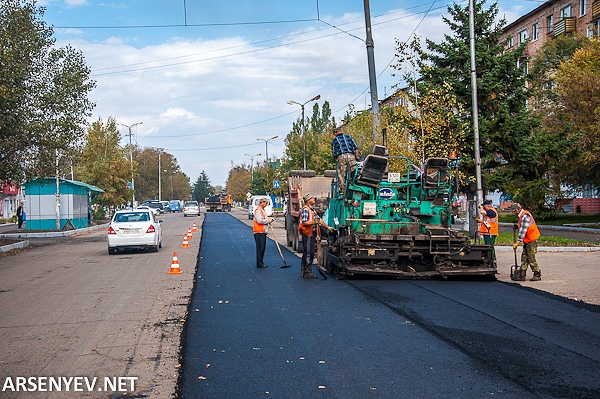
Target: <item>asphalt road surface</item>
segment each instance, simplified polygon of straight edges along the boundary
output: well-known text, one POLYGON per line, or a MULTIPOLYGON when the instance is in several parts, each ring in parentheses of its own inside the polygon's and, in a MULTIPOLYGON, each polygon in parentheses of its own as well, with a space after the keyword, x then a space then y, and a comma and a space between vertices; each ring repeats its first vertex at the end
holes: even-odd
POLYGON ((95 232, 60 238, 29 238, 30 247, 0 257, 0 388, 0 398, 124 398, 172 398, 177 383, 180 339, 189 300, 200 241, 198 235, 188 242, 191 248, 182 249, 183 236, 195 221, 200 223, 202 218, 184 218, 181 213, 162 215, 163 243, 159 252, 130 251, 108 256, 105 227, 95 232), (64 384, 58 389, 49 390, 48 377, 72 379, 68 387, 64 384), (168 275, 176 250, 182 275, 168 275), (20 388, 16 385, 18 377, 30 379, 35 385, 27 384, 20 388), (105 383, 124 382, 123 390, 105 383), (75 391, 74 380, 81 383, 75 391))
POLYGON ((600 398, 600 311, 598 307, 509 283, 471 280, 346 280, 326 279, 308 280, 299 278, 299 258, 284 248, 284 256, 293 267, 281 270, 282 261, 273 241, 268 240, 265 260, 269 269, 256 269, 254 262, 254 243, 250 227, 226 213, 206 214, 195 287, 184 332, 182 365, 179 389, 183 398, 470 398, 600 398))

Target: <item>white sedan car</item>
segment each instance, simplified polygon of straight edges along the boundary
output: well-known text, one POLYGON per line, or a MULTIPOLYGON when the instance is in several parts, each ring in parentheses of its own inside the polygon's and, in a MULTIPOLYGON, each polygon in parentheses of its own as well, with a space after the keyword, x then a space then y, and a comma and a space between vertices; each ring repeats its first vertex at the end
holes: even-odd
POLYGON ((162 247, 162 237, 161 224, 164 220, 157 220, 151 209, 142 209, 138 208, 133 210, 122 210, 115 212, 109 225, 107 237, 109 254, 115 254, 117 250, 126 249, 142 249, 149 248, 156 252, 162 247))
POLYGON ((197 216, 201 215, 200 214, 199 205, 197 201, 186 201, 183 210, 184 217, 192 215, 197 216))

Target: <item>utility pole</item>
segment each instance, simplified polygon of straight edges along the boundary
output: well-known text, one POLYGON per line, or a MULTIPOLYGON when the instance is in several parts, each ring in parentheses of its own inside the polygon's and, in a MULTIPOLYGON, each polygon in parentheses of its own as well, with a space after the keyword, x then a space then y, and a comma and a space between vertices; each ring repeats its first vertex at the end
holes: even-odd
POLYGON ((378 98, 375 66, 374 53, 374 43, 372 35, 369 0, 364 0, 365 25, 366 27, 366 42, 369 75, 371 99, 372 117, 372 125, 374 142, 377 142, 378 132, 380 123, 378 98))
POLYGON ((131 173, 131 180, 132 198, 132 202, 131 204, 132 210, 135 206, 135 194, 134 175, 133 160, 132 153, 133 149, 132 142, 132 130, 131 130, 134 126, 143 124, 143 122, 139 122, 131 125, 127 125, 120 123, 118 124, 120 125, 128 128, 128 132, 130 149, 130 153, 131 173))
POLYGON ((478 117, 477 81, 475 48, 474 19, 474 0, 470 0, 469 5, 469 17, 470 45, 471 67, 472 100, 472 112, 474 136, 474 157, 476 172, 476 197, 477 205, 481 204, 483 200, 483 195, 481 171, 480 140, 479 134, 478 117))

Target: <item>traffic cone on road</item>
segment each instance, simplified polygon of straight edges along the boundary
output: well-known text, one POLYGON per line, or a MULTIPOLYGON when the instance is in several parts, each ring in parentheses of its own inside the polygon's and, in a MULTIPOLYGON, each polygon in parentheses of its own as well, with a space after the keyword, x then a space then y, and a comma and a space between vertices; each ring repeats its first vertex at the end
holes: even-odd
POLYGON ((195 222, 194 221, 192 228, 192 232, 197 232, 197 227, 195 222))
POLYGON ((180 269, 178 260, 176 252, 174 252, 170 270, 168 273, 169 274, 181 274, 182 272, 180 269))
POLYGON ((184 248, 190 248, 188 241, 188 237, 187 232, 184 236, 183 242, 181 247, 184 248))
POLYGON ((189 239, 191 240, 193 237, 191 228, 188 228, 188 234, 187 232, 188 238, 189 239))

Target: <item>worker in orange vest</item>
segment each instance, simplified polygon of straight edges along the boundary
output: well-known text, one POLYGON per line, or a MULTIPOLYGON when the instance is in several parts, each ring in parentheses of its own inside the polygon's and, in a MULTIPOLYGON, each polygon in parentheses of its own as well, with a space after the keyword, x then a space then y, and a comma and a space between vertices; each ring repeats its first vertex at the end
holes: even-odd
POLYGON ((496 209, 492 206, 492 202, 489 200, 484 200, 480 207, 481 221, 480 226, 479 233, 483 238, 485 244, 492 246, 492 251, 494 263, 496 263, 496 255, 494 247, 495 242, 498 235, 498 220, 498 213, 496 209))
POLYGON ((266 212, 264 209, 270 201, 266 197, 261 199, 259 205, 254 212, 253 235, 254 235, 256 250, 256 268, 265 268, 269 267, 263 262, 266 245, 266 238, 267 234, 265 231, 265 225, 271 224, 274 220, 273 218, 267 216, 266 212))
POLYGON ((303 253, 301 261, 301 277, 306 278, 317 278, 312 272, 312 265, 316 249, 316 234, 315 229, 320 225, 331 231, 333 230, 318 215, 314 208, 316 200, 311 194, 307 194, 303 197, 304 205, 301 211, 301 219, 298 227, 300 235, 302 239, 303 249, 303 253))
POLYGON ((513 246, 515 250, 521 242, 523 245, 523 250, 521 260, 521 273, 511 278, 516 281, 525 281, 527 269, 529 265, 534 274, 530 281, 541 281, 541 270, 540 270, 536 260, 537 246, 537 241, 540 236, 540 233, 536 223, 531 213, 523 208, 520 203, 514 203, 514 213, 519 216, 517 226, 519 230, 518 239, 513 246))

